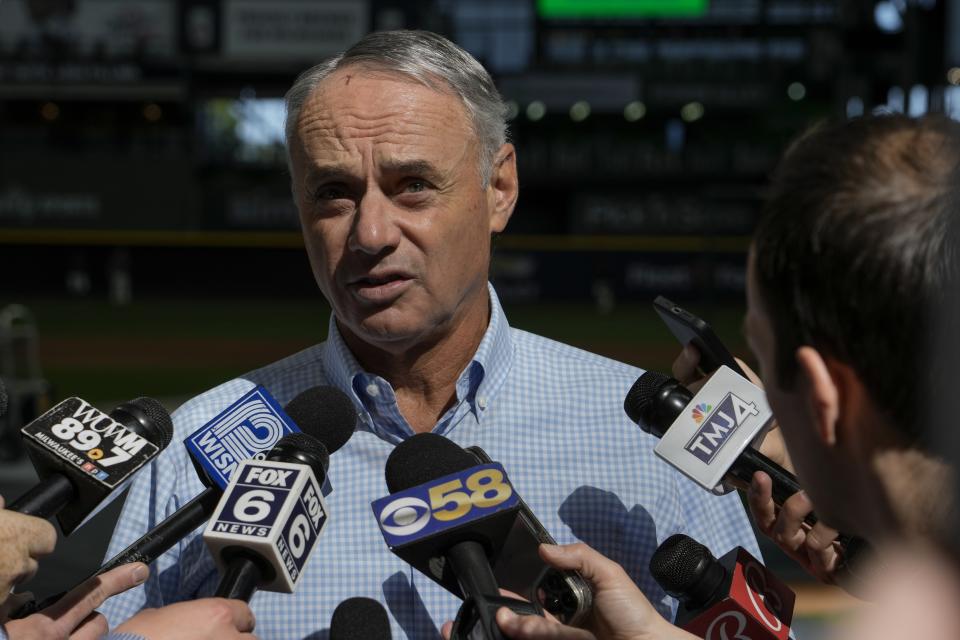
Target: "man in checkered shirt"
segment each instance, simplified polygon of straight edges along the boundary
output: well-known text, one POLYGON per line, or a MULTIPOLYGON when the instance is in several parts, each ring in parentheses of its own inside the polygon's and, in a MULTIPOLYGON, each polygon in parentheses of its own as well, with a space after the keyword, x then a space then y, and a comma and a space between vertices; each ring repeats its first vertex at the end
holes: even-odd
MULTIPOLYGON (((702 490, 653 456, 654 439, 632 424, 621 410, 623 397, 642 370, 510 327, 488 277, 492 235, 504 231, 519 196, 515 149, 506 139, 505 106, 488 73, 470 55, 442 37, 423 31, 371 33, 346 52, 304 72, 287 94, 287 140, 293 191, 315 280, 333 309, 325 342, 222 385, 187 402, 174 415, 176 437, 182 440, 256 384, 263 384, 282 404, 315 384, 335 385, 354 401, 360 420, 354 437, 331 458, 329 522, 294 595, 258 592, 251 602, 260 638, 324 637, 334 607, 348 597, 365 596, 381 600, 389 612, 395 638, 437 638, 442 623, 455 617, 460 601, 390 553, 383 542, 369 502, 388 493, 383 476, 386 459, 396 445, 417 432, 438 432, 462 446, 479 445, 504 466, 521 496, 560 544, 582 540, 621 564, 660 612, 672 620, 677 604, 648 576, 648 560, 660 541, 677 532, 689 533, 719 555, 738 545, 759 556, 754 535, 737 495, 718 497, 702 490)), ((107 554, 120 551, 202 490, 183 447, 171 446, 135 481, 107 554)), ((146 584, 109 601, 103 611, 114 624, 141 609, 211 594, 220 578, 197 530, 158 560, 146 584)))

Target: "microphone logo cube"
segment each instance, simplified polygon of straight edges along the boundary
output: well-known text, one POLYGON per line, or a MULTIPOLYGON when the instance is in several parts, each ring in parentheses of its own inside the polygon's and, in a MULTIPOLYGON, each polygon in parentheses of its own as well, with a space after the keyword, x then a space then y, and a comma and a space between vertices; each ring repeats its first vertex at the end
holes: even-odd
POLYGON ((496 513, 515 508, 519 502, 519 496, 513 489, 502 466, 498 463, 489 463, 468 468, 374 501, 371 505, 385 541, 390 548, 401 547, 410 543, 474 521, 485 519, 496 513))
POLYGON ((159 453, 159 447, 78 397, 71 397, 59 403, 21 429, 23 441, 38 476, 43 480, 55 474, 64 474, 71 478, 77 493, 74 499, 57 514, 57 520, 67 536, 94 515, 110 494, 121 489, 139 470, 159 453))
POLYGON ((743 451, 769 425, 772 415, 764 391, 726 366, 721 366, 693 398, 687 407, 669 427, 654 449, 655 453, 707 490, 713 490, 743 451))
POLYGON ((683 448, 706 464, 710 463, 721 449, 729 440, 731 435, 750 417, 758 414, 757 404, 746 401, 733 393, 727 393, 715 410, 708 414, 705 420, 697 420, 698 406, 692 414, 694 421, 702 422, 701 427, 686 444, 683 448))
POLYGON ((209 478, 221 488, 225 488, 239 463, 250 458, 262 458, 284 435, 301 431, 294 422, 285 414, 280 406, 264 387, 257 386, 228 407, 198 430, 185 439, 184 443, 199 473, 209 478))
POLYGON ((738 547, 727 554, 719 561, 729 568, 732 564, 732 580, 724 600, 684 625, 684 629, 706 640, 721 640, 737 638, 775 638, 785 640, 789 637, 796 595, 771 572, 744 549, 738 547))
POLYGON ((327 521, 327 509, 318 483, 311 469, 304 465, 274 461, 258 461, 247 459, 238 466, 204 533, 203 537, 221 572, 226 569, 224 551, 231 547, 241 547, 255 552, 271 567, 273 575, 267 575, 260 589, 288 593, 293 591, 302 574, 305 564, 327 521))
POLYGON ((68 467, 78 467, 106 488, 114 489, 130 478, 132 474, 159 452, 160 448, 78 397, 72 397, 61 402, 21 429, 32 458, 41 477, 56 471, 45 460, 45 456, 37 456, 35 450, 53 454, 68 467))

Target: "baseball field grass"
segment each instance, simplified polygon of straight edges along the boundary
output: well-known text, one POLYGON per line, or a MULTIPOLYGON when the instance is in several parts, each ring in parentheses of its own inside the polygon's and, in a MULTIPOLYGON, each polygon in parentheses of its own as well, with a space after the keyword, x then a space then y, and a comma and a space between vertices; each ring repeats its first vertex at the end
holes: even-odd
MULTIPOLYGON (((34 316, 36 328, 36 352, 43 375, 53 384, 55 398, 78 395, 93 401, 119 400, 141 395, 184 399, 226 380, 317 343, 326 337, 330 309, 320 296, 310 299, 278 299, 141 298, 119 307, 98 298, 13 300, 27 307, 34 316)), ((602 314, 591 303, 503 303, 511 325, 645 368, 667 371, 680 348, 648 304, 629 302, 602 314)), ((690 309, 708 320, 731 351, 742 356, 747 353, 740 329, 743 307, 728 305, 690 305, 690 309)))

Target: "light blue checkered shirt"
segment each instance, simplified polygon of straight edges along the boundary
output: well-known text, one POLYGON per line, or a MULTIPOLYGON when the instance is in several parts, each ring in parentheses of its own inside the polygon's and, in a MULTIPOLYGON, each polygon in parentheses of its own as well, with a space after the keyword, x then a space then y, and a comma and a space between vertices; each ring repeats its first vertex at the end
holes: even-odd
MULTIPOLYGON (((455 403, 433 429, 461 446, 478 445, 505 467, 515 488, 559 543, 583 541, 622 565, 663 615, 672 620, 677 604, 658 587, 647 569, 650 558, 660 541, 677 532, 689 534, 719 555, 739 544, 759 558, 756 539, 737 495, 715 496, 689 481, 652 453, 657 440, 640 430, 623 414, 623 398, 642 370, 510 327, 491 286, 491 321, 475 355, 457 380, 455 403)), ((442 623, 455 617, 460 601, 391 553, 385 545, 369 503, 388 494, 384 478, 385 463, 394 446, 414 433, 399 412, 393 390, 387 380, 365 373, 345 345, 331 317, 327 341, 192 398, 174 413, 175 441, 133 484, 107 553, 111 557, 203 490, 184 447, 176 445, 257 383, 264 385, 283 405, 304 389, 323 383, 338 387, 354 400, 360 417, 356 434, 331 457, 329 476, 333 491, 326 499, 331 517, 294 594, 258 592, 251 601, 260 638, 325 638, 334 607, 347 598, 363 595, 383 602, 390 615, 394 638, 437 638, 442 623)), ((109 600, 101 609, 114 626, 142 609, 212 594, 220 578, 198 530, 156 561, 146 584, 109 600)))

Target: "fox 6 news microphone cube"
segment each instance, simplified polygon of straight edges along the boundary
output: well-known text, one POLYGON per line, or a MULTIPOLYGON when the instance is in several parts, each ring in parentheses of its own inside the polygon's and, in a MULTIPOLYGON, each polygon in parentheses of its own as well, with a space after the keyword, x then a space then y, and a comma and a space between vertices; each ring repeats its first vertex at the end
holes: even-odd
POLYGON ((520 511, 520 500, 500 463, 488 463, 463 470, 376 500, 371 505, 385 541, 392 552, 460 598, 465 598, 456 578, 441 553, 454 541, 458 531, 468 529, 472 538, 483 544, 490 558, 498 557, 520 511))
POLYGON ((687 407, 671 425, 654 449, 656 454, 707 490, 718 490, 723 477, 740 455, 770 424, 772 414, 763 391, 726 366, 721 366, 693 398, 687 407))
POLYGON ((796 595, 771 572, 744 549, 737 547, 720 558, 719 562, 730 571, 732 578, 726 597, 722 601, 711 606, 707 611, 689 619, 682 606, 677 614, 677 624, 687 631, 707 640, 766 640, 770 638, 788 640, 796 595))
POLYGON ((70 478, 76 490, 75 499, 57 513, 57 519, 64 533, 69 535, 96 511, 96 507, 110 494, 126 483, 139 469, 159 452, 160 448, 78 397, 71 397, 61 402, 21 429, 24 443, 39 478, 43 480, 54 474, 64 474, 70 478))
POLYGON ((199 429, 185 439, 184 443, 200 476, 207 479, 206 486, 216 485, 224 490, 239 463, 250 458, 263 459, 265 455, 284 435, 301 431, 296 424, 282 409, 275 399, 261 386, 257 386, 228 407, 199 429))
POLYGON ((311 469, 305 465, 274 461, 245 460, 236 470, 203 535, 204 539, 222 574, 230 558, 230 547, 238 547, 255 552, 272 568, 273 576, 266 576, 266 582, 258 587, 263 590, 292 593, 304 569, 305 564, 327 521, 327 509, 318 483, 311 469))

